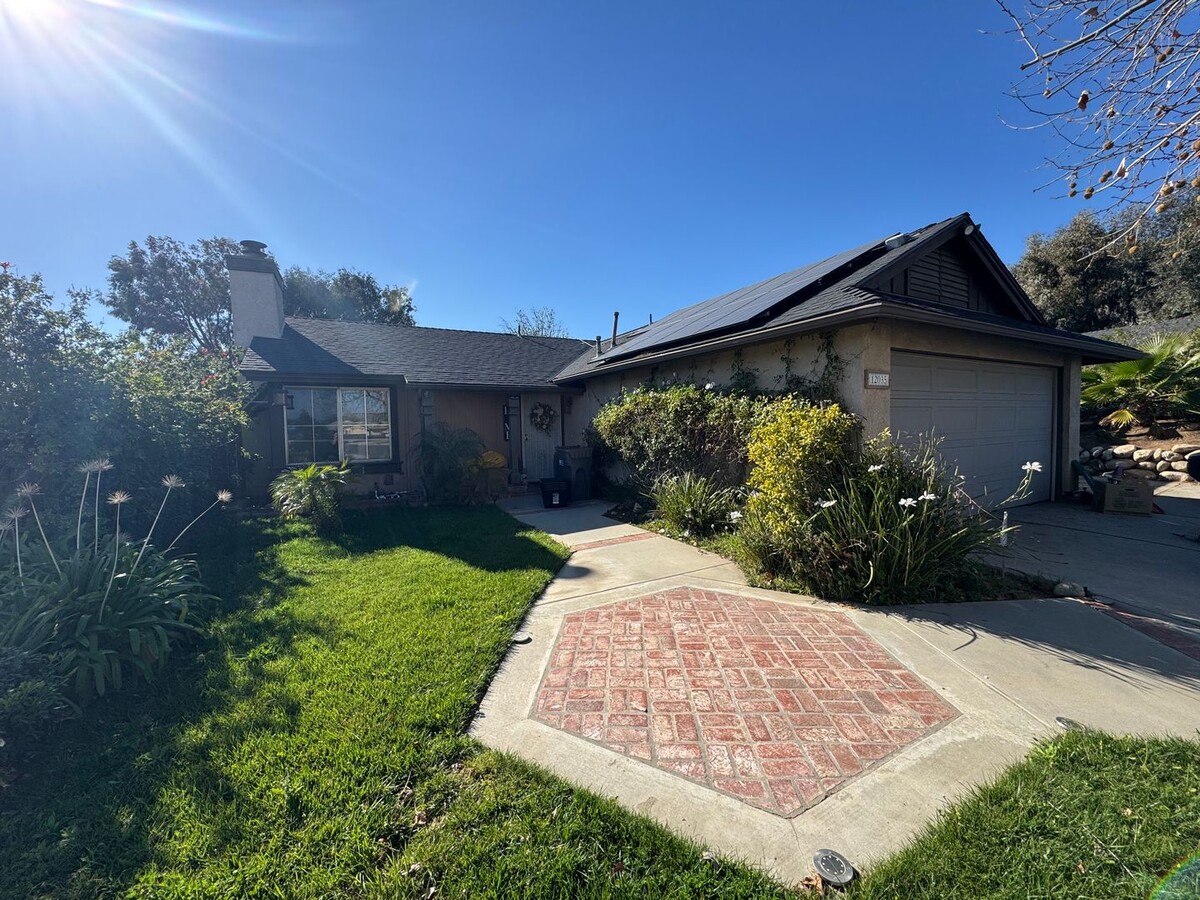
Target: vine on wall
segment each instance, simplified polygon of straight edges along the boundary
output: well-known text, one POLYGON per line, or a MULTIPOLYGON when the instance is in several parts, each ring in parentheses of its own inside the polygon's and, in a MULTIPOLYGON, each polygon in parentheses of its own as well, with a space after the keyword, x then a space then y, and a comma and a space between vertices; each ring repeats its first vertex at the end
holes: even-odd
POLYGON ((808 376, 796 372, 793 354, 794 339, 788 338, 784 345, 784 355, 780 358, 784 368, 782 379, 783 390, 816 402, 837 402, 840 398, 839 386, 847 368, 847 362, 838 352, 835 345, 836 331, 827 331, 819 334, 819 342, 808 376))
POLYGON ((758 381, 759 369, 745 365, 742 349, 738 349, 734 352, 731 367, 731 375, 728 387, 731 392, 737 394, 750 395, 758 393, 758 381))

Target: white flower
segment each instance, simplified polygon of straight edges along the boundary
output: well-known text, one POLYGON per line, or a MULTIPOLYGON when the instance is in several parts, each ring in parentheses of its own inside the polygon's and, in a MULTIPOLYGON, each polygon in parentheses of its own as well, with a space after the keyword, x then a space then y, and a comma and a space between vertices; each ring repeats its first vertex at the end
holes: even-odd
POLYGON ((835 505, 837 501, 834 499, 829 499, 831 500, 820 501, 818 505, 822 509, 826 509, 835 505))
POLYGON ((916 499, 923 501, 929 501, 936 500, 938 496, 930 492, 926 492, 922 494, 916 499))
POLYGON ((911 507, 916 505, 917 501, 916 499, 910 497, 908 498, 902 498, 899 502, 899 506, 906 508, 911 507))
POLYGON ((868 472, 873 473, 879 471, 883 468, 883 464, 876 464, 868 466, 868 472))
POLYGON ((1022 465, 1022 470, 1028 472, 1041 472, 1043 469, 1041 462, 1031 461, 1022 465))
POLYGON ((704 389, 709 391, 714 390, 716 386, 715 383, 710 381, 705 384, 704 389))
POLYGON ((730 512, 729 517, 730 521, 739 521, 743 517, 743 513, 737 510, 730 512))

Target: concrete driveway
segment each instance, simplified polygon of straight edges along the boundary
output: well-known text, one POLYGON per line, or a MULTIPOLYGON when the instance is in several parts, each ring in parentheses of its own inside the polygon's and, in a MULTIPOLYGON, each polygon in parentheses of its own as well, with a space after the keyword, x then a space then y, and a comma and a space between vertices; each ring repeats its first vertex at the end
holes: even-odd
POLYGON ((1200 543, 1190 539, 1200 534, 1200 484, 1171 483, 1156 490, 1156 502, 1164 511, 1149 517, 1098 513, 1085 506, 1067 503, 1042 503, 1012 510, 1010 520, 1021 526, 1012 543, 1008 564, 1018 570, 1082 584, 1097 597, 1133 611, 1159 617, 1179 626, 1200 629, 1200 543))
POLYGON ((878 609, 827 604, 812 598, 750 588, 735 565, 690 546, 603 518, 604 503, 544 512, 523 498, 501 504, 519 519, 554 535, 576 551, 536 603, 524 626, 532 641, 513 647, 489 689, 470 732, 487 745, 520 755, 718 851, 749 860, 792 884, 807 875, 812 854, 820 847, 838 848, 858 864, 868 864, 902 847, 946 804, 1024 755, 1035 739, 1060 732, 1056 716, 1119 733, 1195 735, 1200 723, 1200 662, 1097 608, 1072 600, 989 602, 878 609))

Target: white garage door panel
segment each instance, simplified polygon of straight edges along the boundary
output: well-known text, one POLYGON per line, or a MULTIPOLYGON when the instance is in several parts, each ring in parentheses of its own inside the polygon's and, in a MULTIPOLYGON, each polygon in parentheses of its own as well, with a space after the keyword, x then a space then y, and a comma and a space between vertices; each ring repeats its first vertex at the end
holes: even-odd
POLYGON ((900 352, 892 354, 891 429, 901 441, 930 431, 941 438, 943 456, 956 463, 967 479, 968 490, 985 505, 995 504, 1013 493, 1023 474, 1020 466, 1029 460, 1041 462, 1045 471, 1035 476, 1027 503, 1050 499, 1052 485, 1056 374, 1052 368, 945 358, 900 352))

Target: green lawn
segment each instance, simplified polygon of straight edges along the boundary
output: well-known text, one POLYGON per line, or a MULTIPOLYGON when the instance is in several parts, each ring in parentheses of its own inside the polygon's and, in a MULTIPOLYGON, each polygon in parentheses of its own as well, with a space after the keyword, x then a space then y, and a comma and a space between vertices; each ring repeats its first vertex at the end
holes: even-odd
MULTIPOLYGON (((1025 760, 946 811, 907 848, 876 868, 852 895, 855 900, 977 898, 1094 898, 1098 900, 1144 898, 1179 860, 1200 851, 1200 743, 1173 739, 1118 738, 1096 732, 1074 732, 1036 746, 1025 760)), ((1200 873, 1198 869, 1186 889, 1155 895, 1165 900, 1200 897, 1200 873)))
POLYGON ((148 689, 115 698, 54 736, 34 772, 0 796, 0 897, 356 897, 437 896, 779 896, 780 888, 749 868, 705 861, 699 850, 646 821, 510 758, 486 751, 463 732, 527 607, 566 557, 565 549, 492 507, 464 510, 401 510, 348 517, 347 535, 336 543, 315 539, 297 527, 241 525, 205 561, 206 578, 230 602, 196 659, 178 659, 169 677, 148 689))
MULTIPOLYGON (((528 605, 567 555, 563 548, 491 507, 467 510, 400 510, 348 517, 348 534, 337 543, 317 540, 298 527, 246 525, 227 530, 204 564, 212 586, 228 600, 198 654, 182 654, 162 682, 106 701, 55 735, 28 776, 0 795, 0 897, 431 897, 556 897, 794 897, 760 873, 728 861, 708 861, 697 848, 642 818, 464 737, 466 726, 528 605)), ((1200 754, 1195 744, 1070 734, 1034 750, 1029 760, 946 813, 912 847, 871 873, 855 892, 859 898, 1144 897, 1158 876, 1200 844, 1200 754)))

